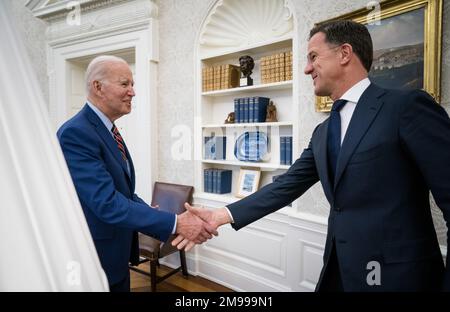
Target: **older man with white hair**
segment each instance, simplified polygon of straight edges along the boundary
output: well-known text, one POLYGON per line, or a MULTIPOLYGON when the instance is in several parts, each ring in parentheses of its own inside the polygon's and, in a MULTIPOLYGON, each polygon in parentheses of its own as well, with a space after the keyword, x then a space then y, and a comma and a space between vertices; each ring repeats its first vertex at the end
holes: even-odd
POLYGON ((162 241, 167 240, 170 234, 179 233, 201 243, 217 231, 197 217, 187 212, 177 216, 173 214, 153 209, 135 194, 135 176, 133 162, 125 143, 114 123, 118 118, 131 112, 131 101, 135 94, 133 87, 134 82, 131 71, 126 61, 114 56, 98 56, 90 63, 86 72, 87 102, 81 111, 61 126, 57 134, 98 253, 101 262, 107 276, 111 291, 130 291, 128 263, 136 264, 138 260, 138 231, 162 241))

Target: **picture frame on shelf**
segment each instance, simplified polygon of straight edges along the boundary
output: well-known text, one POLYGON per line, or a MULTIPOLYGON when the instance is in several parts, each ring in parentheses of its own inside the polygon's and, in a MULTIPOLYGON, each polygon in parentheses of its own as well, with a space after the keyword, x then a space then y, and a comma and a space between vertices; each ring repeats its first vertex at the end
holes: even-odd
MULTIPOLYGON (((438 103, 440 99, 441 48, 442 44, 442 0, 390 0, 379 3, 379 8, 370 6, 317 24, 319 25, 328 21, 341 20, 352 20, 366 25, 372 37, 374 52, 374 57, 372 67, 369 73, 369 79, 381 87, 403 89, 422 89, 428 92, 438 103)), ((330 97, 317 97, 315 102, 316 112, 329 112, 333 103, 330 97)))
POLYGON ((247 196, 257 191, 258 189, 261 175, 261 171, 259 170, 252 169, 248 168, 241 168, 240 171, 238 183, 238 187, 236 195, 236 197, 242 198, 247 196))

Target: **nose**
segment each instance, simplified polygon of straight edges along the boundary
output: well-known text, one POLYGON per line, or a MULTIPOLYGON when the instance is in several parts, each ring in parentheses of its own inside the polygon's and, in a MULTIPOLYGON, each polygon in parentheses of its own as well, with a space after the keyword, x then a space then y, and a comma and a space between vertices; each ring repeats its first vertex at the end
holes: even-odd
POLYGON ((312 64, 309 62, 308 61, 304 69, 304 74, 307 75, 311 74, 313 70, 312 64))
POLYGON ((132 86, 131 86, 128 93, 129 93, 129 96, 134 97, 135 95, 134 87, 132 86))

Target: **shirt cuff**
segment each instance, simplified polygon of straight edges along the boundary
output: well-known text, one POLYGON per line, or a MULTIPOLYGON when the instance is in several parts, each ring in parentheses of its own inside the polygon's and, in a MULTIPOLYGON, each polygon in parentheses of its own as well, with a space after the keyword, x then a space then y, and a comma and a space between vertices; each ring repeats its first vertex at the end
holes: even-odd
POLYGON ((225 208, 231 220, 231 223, 234 223, 234 220, 232 215, 229 209, 227 209, 229 208, 225 206, 225 208))
POLYGON ((175 213, 175 220, 172 231, 172 234, 176 234, 177 222, 177 216, 175 213))

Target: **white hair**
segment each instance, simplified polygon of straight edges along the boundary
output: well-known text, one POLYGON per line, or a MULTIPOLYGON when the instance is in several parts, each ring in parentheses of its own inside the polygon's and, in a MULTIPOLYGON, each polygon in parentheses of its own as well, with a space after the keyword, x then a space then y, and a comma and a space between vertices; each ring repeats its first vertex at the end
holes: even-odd
POLYGON ((92 86, 92 81, 97 80, 103 80, 107 76, 109 69, 110 69, 108 65, 112 63, 123 63, 129 65, 125 60, 119 57, 111 55, 102 55, 96 57, 90 62, 85 73, 86 91, 88 95, 92 86))

